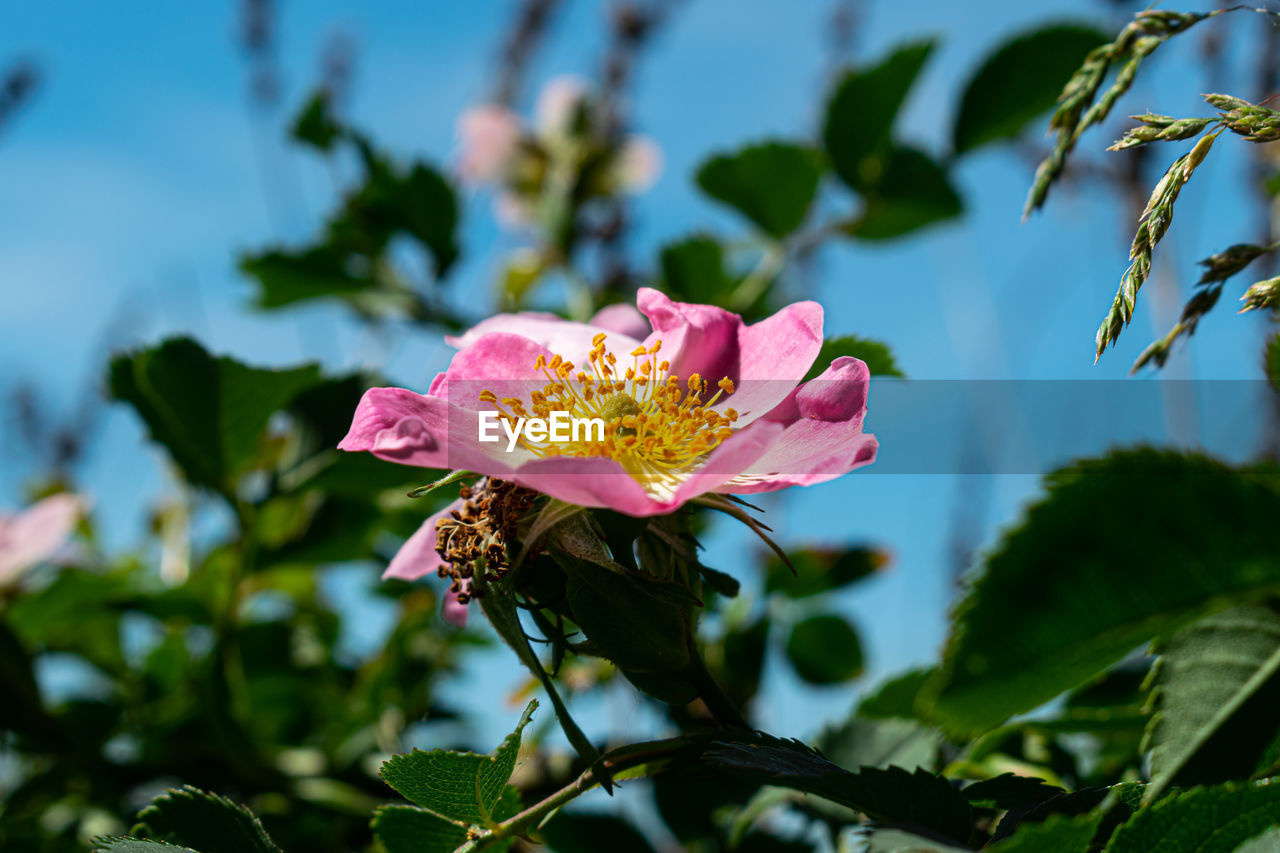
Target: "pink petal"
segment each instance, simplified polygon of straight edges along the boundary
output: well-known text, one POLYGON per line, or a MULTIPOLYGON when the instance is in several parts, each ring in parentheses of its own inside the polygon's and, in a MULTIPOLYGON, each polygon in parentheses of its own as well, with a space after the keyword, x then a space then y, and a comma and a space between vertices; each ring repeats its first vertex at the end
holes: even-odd
POLYGON ((494 182, 502 178, 507 166, 517 149, 522 133, 520 119, 507 108, 494 104, 484 104, 467 109, 460 117, 457 124, 457 133, 460 143, 460 154, 459 173, 464 179, 474 183, 494 182))
POLYGON ((598 310, 588 324, 611 334, 611 341, 620 336, 627 338, 627 344, 634 341, 630 346, 631 350, 650 334, 651 328, 647 319, 632 305, 625 303, 616 303, 598 310))
MULTIPOLYGON (((606 346, 616 353, 631 352, 650 331, 644 318, 631 306, 609 306, 596 314, 589 323, 570 322, 550 313, 526 312, 496 315, 486 319, 459 336, 446 338, 446 343, 461 350, 473 346, 485 335, 499 333, 520 336, 536 344, 539 349, 525 348, 512 357, 524 358, 527 353, 535 353, 522 368, 523 372, 531 371, 534 357, 538 354, 550 355, 557 354, 585 368, 594 337, 603 331, 610 336, 606 346)), ((455 374, 451 365, 450 374, 455 374)))
POLYGON ((427 518, 419 528, 401 547, 384 572, 383 579, 393 578, 406 581, 413 581, 435 574, 438 569, 445 564, 436 551, 437 534, 436 527, 438 521, 449 516, 451 512, 461 510, 463 504, 460 498, 427 518))
POLYGON ((373 388, 365 392, 357 408, 351 429, 337 447, 346 451, 367 451, 384 460, 418 467, 469 470, 501 477, 510 471, 510 465, 499 457, 502 444, 483 444, 479 442, 475 412, 452 407, 443 398, 422 395, 400 388, 373 388))
POLYGON ((0 583, 10 580, 26 569, 52 558, 69 539, 85 509, 85 499, 73 494, 61 493, 43 499, 21 512, 4 520, 0 527, 0 583))
POLYGON ((632 136, 625 140, 617 155, 613 168, 620 187, 625 193, 640 194, 650 189, 657 180, 662 170, 663 158, 661 150, 653 140, 640 136, 632 136))
POLYGON ((868 404, 869 372, 864 363, 854 357, 836 358, 820 376, 801 386, 765 417, 765 421, 783 425, 784 432, 759 459, 719 490, 731 493, 754 493, 774 490, 794 485, 807 485, 833 479, 874 461, 878 445, 875 436, 861 432, 868 404))
POLYGON ((783 401, 810 368, 822 345, 823 308, 812 301, 793 303, 772 316, 749 326, 744 324, 740 316, 714 306, 674 302, 657 290, 642 287, 638 295, 639 308, 651 321, 654 331, 645 341, 663 340, 662 355, 671 361, 671 371, 683 379, 697 372, 713 386, 724 376, 735 382, 736 392, 717 404, 716 409, 733 408, 741 415, 739 426, 745 426, 783 401))
MULTIPOLYGON (((447 622, 459 628, 466 628, 468 613, 468 605, 458 602, 458 593, 456 593, 451 588, 446 590, 442 604, 442 618, 447 622)), ((469 591, 470 585, 469 581, 464 580, 462 583, 463 591, 469 591)))
POLYGON ((629 515, 640 517, 669 513, 691 499, 716 488, 729 481, 760 457, 785 430, 781 424, 763 421, 736 433, 716 448, 699 468, 676 484, 666 494, 651 494, 614 460, 600 457, 554 457, 535 460, 521 465, 509 478, 521 485, 575 505, 597 508, 608 508, 629 515))

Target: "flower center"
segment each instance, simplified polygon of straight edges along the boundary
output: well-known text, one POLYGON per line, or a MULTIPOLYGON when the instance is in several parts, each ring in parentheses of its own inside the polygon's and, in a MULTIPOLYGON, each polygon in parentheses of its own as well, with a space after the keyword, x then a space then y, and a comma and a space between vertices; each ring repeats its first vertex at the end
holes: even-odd
POLYGON ((608 457, 616 460, 641 483, 669 478, 676 472, 690 468, 731 435, 738 414, 732 407, 721 412, 710 409, 722 396, 734 393, 734 383, 726 377, 719 380, 715 394, 703 401, 709 384, 696 372, 685 381, 670 373, 670 363, 657 360, 663 342, 657 341, 650 347, 637 347, 631 354, 633 365, 620 372, 615 354, 606 351, 606 333, 596 334, 589 357, 590 372, 579 370, 557 353, 549 361, 539 355, 534 366, 550 380, 541 390, 532 391, 528 408, 520 399, 504 398, 500 401, 492 391, 485 390, 478 398, 494 406, 501 418, 514 426, 519 418, 537 417, 549 421, 553 412, 565 412, 575 419, 601 419, 605 425, 603 441, 592 435, 567 441, 533 441, 522 435, 519 444, 538 456, 608 457))

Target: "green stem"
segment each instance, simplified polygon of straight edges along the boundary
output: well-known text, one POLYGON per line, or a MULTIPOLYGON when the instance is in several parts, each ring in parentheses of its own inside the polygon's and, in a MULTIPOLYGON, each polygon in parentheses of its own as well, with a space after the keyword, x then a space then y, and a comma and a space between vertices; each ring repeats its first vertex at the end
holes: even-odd
POLYGON ((473 853, 491 846, 504 839, 523 834, 529 829, 535 828, 555 811, 620 772, 648 764, 670 760, 692 747, 699 746, 709 740, 708 735, 685 735, 666 740, 641 743, 619 748, 607 753, 570 783, 529 808, 498 824, 458 848, 454 853, 473 853))
POLYGON ((770 244, 764 251, 757 265, 741 282, 730 297, 729 307, 735 310, 744 310, 756 302, 783 268, 786 254, 785 248, 777 244, 770 244))
POLYGON ((691 662, 684 675, 698 691, 699 696, 716 722, 723 726, 751 730, 751 725, 733 701, 724 691, 708 670, 694 639, 690 638, 691 662))

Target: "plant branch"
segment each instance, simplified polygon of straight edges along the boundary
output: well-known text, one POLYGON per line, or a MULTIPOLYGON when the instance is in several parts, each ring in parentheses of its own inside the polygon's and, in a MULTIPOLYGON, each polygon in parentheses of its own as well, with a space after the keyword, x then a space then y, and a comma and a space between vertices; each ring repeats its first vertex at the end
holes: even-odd
POLYGON ((485 831, 456 849, 455 853, 473 853, 487 848, 502 840, 526 833, 530 828, 535 828, 560 808, 620 772, 657 762, 665 762, 678 757, 692 747, 700 746, 709 741, 711 735, 699 734, 680 736, 666 740, 638 743, 616 749, 606 753, 573 781, 536 804, 485 831))

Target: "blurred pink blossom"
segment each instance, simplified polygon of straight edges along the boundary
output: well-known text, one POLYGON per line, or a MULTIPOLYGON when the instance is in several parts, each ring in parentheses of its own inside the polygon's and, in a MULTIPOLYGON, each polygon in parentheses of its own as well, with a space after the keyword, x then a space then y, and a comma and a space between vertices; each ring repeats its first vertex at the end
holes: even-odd
POLYGON ((19 512, 0 516, 0 586, 13 581, 28 568, 54 557, 68 541, 85 509, 85 501, 79 496, 68 493, 59 493, 46 498, 19 512))
POLYGON ((619 186, 625 192, 635 194, 646 192, 657 180, 662 170, 663 158, 661 150, 652 139, 642 136, 631 136, 626 139, 617 154, 614 164, 614 173, 619 186))
POLYGON ((497 104, 482 104, 470 108, 461 115, 457 124, 457 134, 460 144, 459 172, 464 179, 473 183, 493 182, 501 178, 518 147, 522 133, 521 120, 510 110, 497 104))

